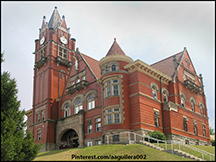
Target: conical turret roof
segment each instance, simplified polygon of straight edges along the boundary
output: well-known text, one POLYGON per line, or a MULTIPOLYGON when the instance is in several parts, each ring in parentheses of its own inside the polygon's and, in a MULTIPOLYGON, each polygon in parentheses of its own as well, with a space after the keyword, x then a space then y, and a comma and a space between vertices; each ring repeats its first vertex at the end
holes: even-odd
POLYGON ((114 38, 114 41, 106 56, 115 55, 125 55, 125 53, 124 52, 118 44, 116 40, 116 38, 114 38))
POLYGON ((54 30, 59 26, 61 25, 61 21, 62 21, 59 13, 57 9, 57 7, 55 7, 55 9, 52 14, 50 19, 48 25, 49 28, 53 28, 54 30))

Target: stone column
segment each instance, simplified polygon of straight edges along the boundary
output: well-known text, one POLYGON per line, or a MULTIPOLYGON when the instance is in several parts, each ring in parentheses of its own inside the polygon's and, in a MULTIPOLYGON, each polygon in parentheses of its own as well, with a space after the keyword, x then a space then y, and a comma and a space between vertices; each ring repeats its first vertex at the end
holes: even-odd
POLYGON ((84 110, 81 110, 78 112, 79 116, 79 147, 84 147, 84 112, 85 114, 84 110))

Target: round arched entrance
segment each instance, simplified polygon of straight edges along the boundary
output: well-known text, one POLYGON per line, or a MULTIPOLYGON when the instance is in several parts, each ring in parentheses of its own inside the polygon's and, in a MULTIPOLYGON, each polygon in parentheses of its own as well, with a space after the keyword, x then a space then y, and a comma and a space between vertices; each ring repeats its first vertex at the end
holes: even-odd
POLYGON ((79 145, 79 138, 77 133, 74 129, 70 129, 68 130, 64 133, 63 134, 60 140, 61 141, 61 145, 59 149, 70 148, 77 148, 79 145))

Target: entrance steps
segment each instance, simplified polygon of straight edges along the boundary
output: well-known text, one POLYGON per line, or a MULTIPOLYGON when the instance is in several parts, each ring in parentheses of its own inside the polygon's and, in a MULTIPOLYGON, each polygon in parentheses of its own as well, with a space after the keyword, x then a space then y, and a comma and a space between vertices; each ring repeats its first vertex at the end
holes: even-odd
MULTIPOLYGON (((193 159, 197 161, 206 161, 202 159, 190 154, 183 151, 182 150, 174 149, 173 152, 174 155, 182 156, 183 157, 193 159)), ((158 150, 166 152, 172 154, 172 150, 166 150, 163 148, 159 147, 156 145, 146 141, 135 142, 131 140, 130 142, 131 144, 136 143, 142 144, 158 150)))

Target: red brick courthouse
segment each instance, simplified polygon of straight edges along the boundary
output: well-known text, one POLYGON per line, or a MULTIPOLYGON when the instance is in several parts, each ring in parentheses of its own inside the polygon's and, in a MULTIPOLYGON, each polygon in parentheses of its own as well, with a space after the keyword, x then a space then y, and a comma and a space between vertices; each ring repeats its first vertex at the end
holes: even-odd
POLYGON ((98 61, 82 53, 75 47, 76 43, 75 39, 71 38, 70 29, 66 26, 65 16, 60 17, 56 6, 48 23, 44 15, 41 28, 39 30, 39 39, 35 39, 35 58, 34 73, 33 104, 32 108, 26 112, 28 119, 28 127, 32 132, 37 143, 42 143, 43 147, 41 151, 51 150, 72 147, 71 148, 95 145, 105 144, 107 135, 110 137, 109 143, 124 143, 122 132, 135 132, 139 134, 145 134, 149 131, 157 130, 165 133, 168 140, 178 140, 184 143, 189 144, 210 145, 210 136, 207 109, 203 82, 201 74, 197 75, 192 61, 186 48, 175 54, 153 64, 149 65, 139 59, 135 61, 126 54, 123 51, 115 39, 107 53, 98 61))

